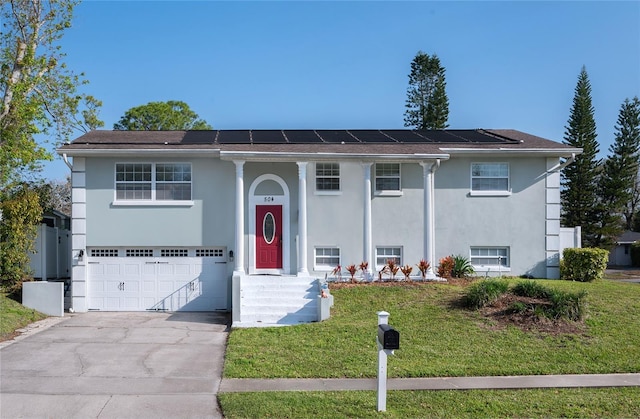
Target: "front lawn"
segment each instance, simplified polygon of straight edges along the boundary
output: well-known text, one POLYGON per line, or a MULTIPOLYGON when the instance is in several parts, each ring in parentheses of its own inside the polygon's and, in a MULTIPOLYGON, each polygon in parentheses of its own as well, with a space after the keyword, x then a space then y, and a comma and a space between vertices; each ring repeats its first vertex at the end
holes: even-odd
MULTIPOLYGON (((461 308, 460 301, 466 288, 465 284, 430 283, 382 285, 368 284, 332 290, 335 300, 330 319, 324 322, 290 327, 247 329, 234 329, 230 334, 224 370, 225 378, 313 378, 356 378, 376 376, 376 342, 377 311, 384 310, 391 314, 389 321, 400 333, 400 349, 389 360, 388 377, 421 377, 640 372, 640 332, 640 285, 610 281, 586 283, 546 280, 540 280, 546 287, 572 292, 587 291, 587 314, 579 333, 561 334, 525 331, 513 326, 502 326, 479 312, 461 308)), ((512 284, 522 280, 512 279, 512 284)))
POLYGON ((46 318, 47 316, 32 309, 27 308, 15 301, 7 297, 6 294, 0 293, 0 342, 11 338, 17 334, 16 330, 24 327, 33 322, 46 318))

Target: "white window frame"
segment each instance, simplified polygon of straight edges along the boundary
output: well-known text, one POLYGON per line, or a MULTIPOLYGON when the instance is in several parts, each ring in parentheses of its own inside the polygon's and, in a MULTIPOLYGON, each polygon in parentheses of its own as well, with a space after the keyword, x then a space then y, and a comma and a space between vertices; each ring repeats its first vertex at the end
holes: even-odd
POLYGON ((342 194, 341 169, 340 163, 330 162, 316 162, 315 165, 315 186, 314 193, 317 195, 338 195, 342 194), (318 188, 318 180, 322 178, 329 179, 338 179, 338 189, 322 189, 318 188), (328 175, 324 174, 320 175, 318 174, 318 170, 320 165, 333 165, 337 166, 337 175, 328 175))
POLYGON ((510 164, 507 162, 472 162, 470 168, 470 196, 507 196, 511 195, 510 168, 510 164), (474 189, 474 179, 506 179, 507 181, 507 185, 506 189, 488 189, 486 190, 474 189), (502 175, 474 175, 474 168, 478 165, 493 166, 506 166, 506 176, 502 175))
POLYGON ((511 272, 511 261, 510 246, 471 246, 469 252, 470 257, 469 259, 476 272, 511 272), (478 263, 478 259, 488 259, 494 261, 494 263, 478 263), (504 255, 499 254, 501 250, 506 254, 504 255), (498 264, 500 260, 502 264, 498 264), (478 254, 480 253, 487 253, 485 254, 478 254))
POLYGON ((116 162, 114 166, 114 197, 112 205, 115 206, 193 206, 195 202, 191 199, 181 200, 161 199, 157 199, 157 188, 159 184, 169 184, 173 183, 180 184, 188 183, 190 190, 189 194, 192 199, 193 195, 193 168, 191 162, 151 162, 147 161, 141 162, 116 162), (151 165, 151 181, 134 181, 118 180, 118 165, 151 165), (118 198, 117 193, 118 184, 126 184, 128 183, 149 183, 151 188, 151 195, 150 199, 126 199, 118 198), (157 181, 156 177, 158 165, 187 165, 189 168, 190 180, 186 181, 182 180, 178 181, 157 181))
POLYGON ((402 195, 402 164, 393 162, 380 162, 374 164, 373 168, 374 174, 374 187, 375 195, 380 196, 398 196, 402 195), (398 179, 398 189, 378 189, 378 179, 398 179), (379 165, 397 165, 398 169, 397 174, 384 174, 378 175, 378 169, 377 171, 379 165))
POLYGON ((403 246, 385 245, 383 246, 376 246, 375 252, 376 270, 378 272, 386 266, 387 260, 391 258, 397 259, 397 266, 403 266, 403 246))
POLYGON ((315 246, 314 249, 314 270, 320 272, 329 272, 335 269, 339 265, 341 265, 341 252, 339 247, 335 246, 315 246), (322 258, 332 259, 337 257, 337 263, 334 264, 330 263, 321 263, 318 261, 322 258), (337 252, 337 255, 329 254, 319 254, 319 252, 324 252, 326 251, 337 252))

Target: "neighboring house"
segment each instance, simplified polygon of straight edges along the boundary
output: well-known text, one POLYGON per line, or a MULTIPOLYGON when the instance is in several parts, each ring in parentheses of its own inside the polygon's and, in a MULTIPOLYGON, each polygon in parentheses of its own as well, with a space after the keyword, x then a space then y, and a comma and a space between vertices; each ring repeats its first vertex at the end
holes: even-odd
POLYGON ((631 253, 631 245, 640 240, 640 232, 626 231, 617 239, 615 246, 610 251, 608 264, 611 266, 632 266, 631 253))
POLYGON ((324 278, 336 266, 369 262, 369 274, 375 278, 388 259, 414 266, 424 257, 435 269, 440 258, 453 254, 466 256, 480 275, 526 275, 542 278, 559 277, 560 223, 560 171, 581 150, 515 130, 422 130, 231 130, 209 131, 91 131, 57 150, 66 159, 72 156, 73 236, 72 301, 74 310, 232 310, 236 326, 315 321, 317 278, 324 278), (297 283, 297 291, 285 287, 297 283))

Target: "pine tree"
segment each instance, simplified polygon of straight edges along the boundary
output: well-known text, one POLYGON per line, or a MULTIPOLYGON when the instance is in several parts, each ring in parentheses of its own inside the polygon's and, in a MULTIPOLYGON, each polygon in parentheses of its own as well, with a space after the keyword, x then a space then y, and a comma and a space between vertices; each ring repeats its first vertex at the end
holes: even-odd
POLYGON ((416 129, 444 129, 448 127, 447 123, 449 111, 449 105, 446 90, 445 69, 441 64, 439 59, 435 54, 431 57, 420 50, 412 62, 409 77, 409 86, 407 90, 406 110, 404 116, 404 125, 416 129))
POLYGON ((568 124, 565 129, 564 143, 573 147, 581 148, 583 152, 577 156, 575 161, 564 169, 562 173, 562 188, 561 192, 562 210, 561 217, 564 226, 582 226, 582 241, 584 246, 591 246, 595 245, 598 227, 594 222, 597 206, 597 183, 599 162, 596 158, 599 151, 598 146, 594 113, 591 96, 591 88, 585 66, 583 66, 579 75, 568 124))
POLYGON ((638 170, 640 143, 640 102, 637 97, 632 100, 626 99, 622 105, 618 117, 614 142, 609 149, 610 155, 603 165, 598 191, 599 197, 597 216, 599 227, 595 244, 601 247, 607 247, 615 243, 615 239, 624 231, 623 213, 633 197, 633 190, 638 170))

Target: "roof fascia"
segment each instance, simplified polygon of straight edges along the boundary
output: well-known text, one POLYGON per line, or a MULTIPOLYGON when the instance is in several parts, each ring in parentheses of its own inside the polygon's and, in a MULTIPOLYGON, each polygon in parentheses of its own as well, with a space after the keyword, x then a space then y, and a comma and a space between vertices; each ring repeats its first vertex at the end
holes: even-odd
POLYGON ((60 148, 55 151, 60 155, 66 155, 70 157, 87 157, 138 156, 143 155, 146 157, 176 157, 187 156, 191 157, 195 156, 204 157, 216 157, 220 155, 220 150, 218 149, 134 149, 70 149, 60 148))
POLYGON ((560 149, 554 148, 499 148, 495 149, 475 148, 441 148, 442 151, 454 155, 464 156, 487 155, 529 156, 539 156, 562 157, 570 157, 576 154, 581 154, 583 150, 580 148, 564 148, 560 149))
POLYGON ((220 151, 221 160, 269 161, 277 160, 283 162, 316 161, 334 161, 338 160, 361 161, 378 161, 382 160, 397 161, 411 161, 420 162, 426 160, 449 160, 449 154, 419 154, 415 153, 409 154, 384 154, 362 153, 296 153, 274 152, 256 152, 234 151, 220 151))

